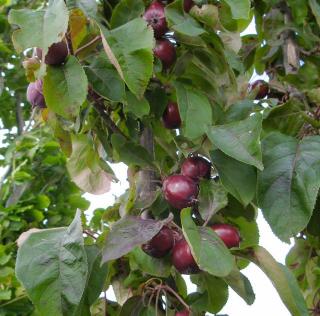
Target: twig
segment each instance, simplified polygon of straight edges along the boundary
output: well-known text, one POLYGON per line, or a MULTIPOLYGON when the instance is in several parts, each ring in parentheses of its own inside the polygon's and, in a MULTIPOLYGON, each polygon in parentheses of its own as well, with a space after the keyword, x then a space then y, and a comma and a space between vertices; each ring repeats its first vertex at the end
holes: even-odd
POLYGON ((119 134, 128 139, 128 138, 118 127, 111 119, 107 113, 105 111, 105 106, 102 98, 90 87, 89 90, 89 96, 90 100, 92 103, 94 108, 100 115, 103 120, 113 133, 119 134))
POLYGON ((161 289, 163 289, 171 294, 176 297, 181 304, 188 310, 190 310, 190 308, 188 304, 181 298, 179 294, 175 292, 172 288, 167 285, 163 285, 159 287, 161 287, 161 289))
POLYGON ((97 36, 87 43, 81 47, 77 49, 74 53, 74 55, 77 55, 78 54, 83 50, 89 47, 98 41, 101 40, 101 36, 99 35, 97 36))
POLYGON ((68 30, 65 36, 66 36, 67 44, 69 51, 70 55, 74 55, 73 47, 71 38, 70 33, 70 28, 68 28, 68 30))
POLYGON ((94 234, 93 232, 92 234, 92 232, 88 230, 84 230, 83 232, 87 235, 91 237, 95 240, 97 240, 97 238, 94 234))

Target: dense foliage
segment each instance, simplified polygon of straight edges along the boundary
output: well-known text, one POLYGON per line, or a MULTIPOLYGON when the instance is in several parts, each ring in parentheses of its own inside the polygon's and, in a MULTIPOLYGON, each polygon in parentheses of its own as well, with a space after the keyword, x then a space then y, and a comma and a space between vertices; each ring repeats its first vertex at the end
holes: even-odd
POLYGON ((270 279, 290 313, 295 316, 320 315, 320 216, 318 194, 320 186, 320 87, 320 6, 316 0, 265 1, 189 0, 164 1, 122 0, 102 1, 84 0, 53 0, 48 3, 19 1, 1 3, 0 28, 1 95, 0 106, 2 144, 0 161, 4 171, 0 191, 0 315, 203 315, 207 312, 217 314, 227 302, 229 286, 251 305, 255 298, 250 282, 240 271, 251 262, 258 265, 270 279), (124 162, 128 167, 129 190, 111 207, 96 210, 89 222, 83 213, 89 206, 81 193, 104 194, 118 178, 112 171, 112 162, 124 162), (260 209, 277 237, 286 242, 292 237, 295 241, 284 266, 276 262, 265 248, 260 246, 256 215, 260 209), (190 274, 192 282, 197 285, 197 292, 188 294, 182 274, 190 274), (109 286, 113 287, 118 302, 111 302, 104 293, 109 286), (254 20, 257 34, 240 35, 254 20), (255 73, 268 75, 268 81, 249 81, 255 73))

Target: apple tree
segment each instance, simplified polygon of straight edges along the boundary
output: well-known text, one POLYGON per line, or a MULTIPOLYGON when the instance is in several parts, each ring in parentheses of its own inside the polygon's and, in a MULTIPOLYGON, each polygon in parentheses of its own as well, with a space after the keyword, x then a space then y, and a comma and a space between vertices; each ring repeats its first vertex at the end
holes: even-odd
POLYGON ((257 265, 270 279, 283 302, 293 316, 320 315, 320 202, 318 198, 320 178, 320 4, 314 0, 242 0, 179 0, 171 1, 149 0, 54 0, 47 2, 19 0, 1 4, 0 25, 0 43, 1 81, 0 110, 3 141, 0 160, 4 171, 0 186, 0 315, 84 316, 89 315, 193 315, 218 314, 226 303, 230 287, 250 306, 256 299, 249 280, 241 271, 251 263, 257 265), (129 189, 111 205, 88 214, 88 203, 82 196, 84 192, 99 195, 112 190, 112 183, 118 181, 111 164, 121 162, 128 166, 129 189), (278 263, 265 248, 259 246, 259 231, 256 221, 258 212, 262 212, 275 235, 284 242, 294 241, 284 265, 278 263), (196 292, 188 293, 185 275, 197 286, 196 292), (117 301, 112 301, 106 292, 111 286, 117 301), (242 32, 253 24, 252 32, 242 32), (258 74, 266 78, 256 80, 258 74))

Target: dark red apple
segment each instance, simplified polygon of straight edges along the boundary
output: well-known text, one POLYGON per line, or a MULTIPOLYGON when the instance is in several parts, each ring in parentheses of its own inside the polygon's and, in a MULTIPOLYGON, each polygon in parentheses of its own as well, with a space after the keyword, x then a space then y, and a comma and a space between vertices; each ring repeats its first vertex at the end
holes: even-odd
POLYGON ((162 118, 164 125, 167 129, 175 129, 180 128, 181 124, 181 119, 179 111, 178 104, 170 101, 167 105, 167 106, 163 114, 162 118))
POLYGON ((184 310, 182 311, 176 312, 175 316, 189 316, 190 315, 190 311, 186 310, 184 310))
MULTIPOLYGON (((49 65, 59 65, 63 63, 66 59, 69 53, 68 51, 68 47, 65 41, 60 41, 62 42, 55 43, 53 44, 49 47, 47 55, 45 57, 45 63, 49 65)), ((36 54, 40 60, 41 58, 42 60, 42 49, 38 48, 36 50, 36 54)))
POLYGON ((188 13, 194 5, 194 2, 191 0, 184 0, 184 11, 188 13))
POLYGON ((149 255, 156 258, 160 258, 166 255, 172 248, 174 244, 174 240, 172 232, 168 227, 164 226, 157 235, 153 237, 150 241, 143 245, 142 246, 143 251, 149 255))
POLYGON ((198 156, 194 156, 196 157, 190 157, 186 159, 183 163, 181 167, 181 173, 186 176, 190 177, 195 180, 197 181, 201 178, 205 178, 209 179, 211 174, 211 163, 207 160, 205 158, 198 156))
POLYGON ((185 274, 192 274, 196 273, 200 271, 198 266, 192 255, 190 247, 185 239, 182 239, 176 243, 172 250, 172 262, 175 267, 180 273, 185 274))
POLYGON ((239 247, 240 243, 240 235, 238 230, 234 227, 228 224, 216 224, 212 226, 211 227, 222 240, 228 248, 237 247, 239 247))
POLYGON ((165 199, 174 207, 178 209, 182 209, 191 206, 195 203, 198 193, 198 187, 195 181, 190 178, 183 175, 171 175, 164 180, 163 185, 163 190, 165 199))
POLYGON ((163 68, 167 69, 171 67, 174 63, 176 59, 176 50, 174 45, 167 39, 159 39, 161 40, 157 40, 156 45, 154 49, 154 55, 162 62, 163 68))
POLYGON ((40 80, 36 80, 38 81, 32 82, 28 85, 27 92, 27 99, 31 104, 33 107, 46 108, 46 105, 45 100, 43 94, 42 81, 40 80))
POLYGON ((255 99, 258 100, 264 99, 268 94, 269 92, 269 87, 268 83, 263 80, 256 80, 256 81, 249 85, 249 92, 256 91, 256 94, 255 99))
POLYGON ((155 1, 151 3, 151 4, 146 10, 143 16, 144 18, 147 22, 153 29, 155 38, 159 38, 166 33, 168 29, 166 20, 165 15, 164 5, 157 1, 155 1))

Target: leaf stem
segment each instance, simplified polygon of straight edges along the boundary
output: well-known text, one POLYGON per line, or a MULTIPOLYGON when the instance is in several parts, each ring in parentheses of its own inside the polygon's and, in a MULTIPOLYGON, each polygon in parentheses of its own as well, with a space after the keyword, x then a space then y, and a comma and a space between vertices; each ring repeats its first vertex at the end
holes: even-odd
POLYGON ((100 40, 101 40, 101 36, 99 35, 97 36, 87 43, 83 45, 83 46, 79 48, 75 51, 74 55, 78 55, 80 52, 94 44, 100 40))

